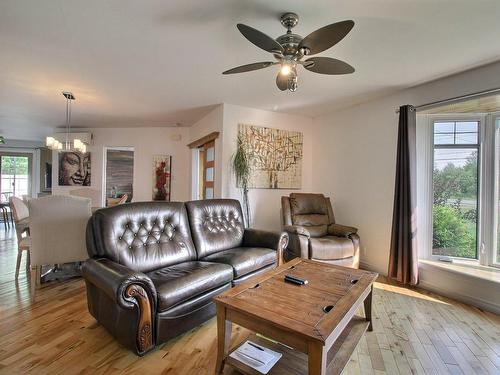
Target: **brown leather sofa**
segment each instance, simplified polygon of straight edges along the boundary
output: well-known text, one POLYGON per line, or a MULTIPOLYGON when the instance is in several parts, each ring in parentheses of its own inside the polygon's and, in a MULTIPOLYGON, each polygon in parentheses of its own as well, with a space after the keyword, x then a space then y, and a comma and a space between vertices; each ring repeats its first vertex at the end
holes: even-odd
POLYGON ((289 234, 289 244, 284 254, 285 261, 298 257, 349 267, 359 268, 359 238, 357 228, 336 224, 330 199, 321 194, 293 193, 288 196, 281 197, 283 221, 283 230, 289 234))
POLYGON ((288 236, 284 233, 274 233, 244 228, 242 212, 239 202, 235 200, 208 200, 183 203, 152 202, 132 203, 99 210, 94 213, 87 225, 87 249, 90 257, 81 268, 86 283, 89 312, 122 344, 141 355, 158 345, 198 325, 215 315, 215 307, 211 298, 240 282, 274 267, 281 262, 283 249, 287 246, 288 236))

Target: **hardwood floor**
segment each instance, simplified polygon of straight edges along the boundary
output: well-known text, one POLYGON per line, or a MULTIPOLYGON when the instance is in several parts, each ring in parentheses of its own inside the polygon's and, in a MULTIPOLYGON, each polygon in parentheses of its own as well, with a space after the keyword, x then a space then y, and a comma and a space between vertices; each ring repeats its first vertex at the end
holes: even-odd
MULTIPOLYGON (((5 232, 0 227, 0 374, 32 373, 37 374, 102 374, 106 373, 149 374, 213 374, 216 356, 216 326, 214 318, 194 330, 165 344, 153 352, 141 358, 122 348, 87 312, 84 282, 80 279, 51 283, 38 290, 36 303, 31 304, 28 274, 21 270, 18 284, 14 282, 16 253, 15 231, 5 232)), ((500 374, 500 317, 423 291, 403 288, 384 282, 376 282, 373 299, 374 331, 367 333, 358 346, 344 374, 500 374)), ((236 326, 233 330, 233 342, 242 341, 249 332, 236 326)), ((234 374, 229 368, 224 374, 234 374)))

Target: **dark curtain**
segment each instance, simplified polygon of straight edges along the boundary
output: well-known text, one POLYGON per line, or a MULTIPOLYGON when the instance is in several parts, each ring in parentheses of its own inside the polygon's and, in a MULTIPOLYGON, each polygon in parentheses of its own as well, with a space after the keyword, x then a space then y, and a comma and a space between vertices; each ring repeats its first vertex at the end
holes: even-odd
POLYGON ((418 259, 416 239, 416 144, 416 114, 413 105, 400 106, 399 119, 396 174, 392 229, 388 275, 401 283, 416 285, 418 281, 418 259))

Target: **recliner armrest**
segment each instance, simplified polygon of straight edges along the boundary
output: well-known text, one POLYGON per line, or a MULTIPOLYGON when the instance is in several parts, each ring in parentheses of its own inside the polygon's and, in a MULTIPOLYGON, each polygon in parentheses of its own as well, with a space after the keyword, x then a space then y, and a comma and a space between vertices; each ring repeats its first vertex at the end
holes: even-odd
POLYGON ((312 237, 311 236, 309 232, 305 227, 296 225, 286 225, 288 226, 284 226, 284 231, 285 231, 291 234, 294 234, 306 236, 308 238, 312 237))
POLYGON ((283 252, 286 248, 288 244, 289 240, 288 234, 284 232, 276 232, 253 229, 246 228, 244 232, 243 237, 243 247, 263 247, 277 250, 277 261, 278 265, 281 265, 283 261, 283 252))
POLYGON ((124 266, 107 259, 89 259, 82 265, 82 275, 86 281, 92 284, 98 288, 120 306, 125 309, 133 309, 137 307, 139 314, 139 321, 137 329, 136 338, 138 354, 142 355, 147 351, 154 347, 153 338, 153 324, 156 311, 156 306, 157 298, 156 289, 151 279, 141 272, 134 271, 124 266))
POLYGON ((354 227, 337 224, 330 224, 328 227, 328 234, 339 237, 347 237, 347 238, 352 235, 357 233, 358 229, 354 227))

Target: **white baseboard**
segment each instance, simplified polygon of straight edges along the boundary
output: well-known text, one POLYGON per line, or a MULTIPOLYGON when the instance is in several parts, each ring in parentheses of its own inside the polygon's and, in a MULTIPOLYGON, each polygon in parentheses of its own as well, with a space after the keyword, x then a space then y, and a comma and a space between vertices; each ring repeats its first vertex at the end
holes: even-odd
POLYGON ((483 299, 442 288, 433 284, 429 283, 422 279, 417 286, 437 294, 477 307, 480 309, 484 310, 500 315, 500 305, 487 301, 483 299))
POLYGON ((382 269, 381 267, 375 266, 371 264, 361 261, 360 262, 360 268, 366 270, 374 272, 376 272, 380 275, 383 276, 387 276, 387 269, 382 269))
MULTIPOLYGON (((439 283, 433 283, 421 277, 418 286, 422 288, 443 296, 477 307, 480 309, 488 311, 500 315, 500 304, 479 297, 474 295, 463 293, 455 288, 453 289, 440 285, 436 285, 439 283)), ((458 282, 454 285, 462 286, 465 284, 474 285, 474 288, 478 290, 485 291, 485 287, 482 285, 480 280, 470 278, 465 275, 457 276, 446 271, 434 268, 431 270, 427 267, 425 271, 420 273, 420 275, 431 272, 435 275, 439 275, 440 281, 445 281, 442 279, 459 278, 458 282)), ((387 276, 387 270, 375 265, 360 261, 360 268, 379 273, 380 275, 387 276)), ((448 285, 453 285, 453 282, 449 282, 448 285)), ((438 284, 443 284, 442 282, 438 284)))

